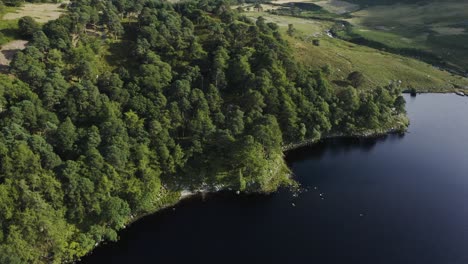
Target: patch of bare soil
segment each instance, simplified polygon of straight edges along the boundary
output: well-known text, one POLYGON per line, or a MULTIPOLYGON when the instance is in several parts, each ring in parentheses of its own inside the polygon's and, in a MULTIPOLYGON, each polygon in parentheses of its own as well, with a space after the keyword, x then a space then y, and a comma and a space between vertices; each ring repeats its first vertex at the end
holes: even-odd
POLYGON ((8 67, 15 54, 19 51, 25 49, 28 42, 29 41, 21 40, 15 40, 1 46, 0 51, 0 71, 5 71, 8 67))

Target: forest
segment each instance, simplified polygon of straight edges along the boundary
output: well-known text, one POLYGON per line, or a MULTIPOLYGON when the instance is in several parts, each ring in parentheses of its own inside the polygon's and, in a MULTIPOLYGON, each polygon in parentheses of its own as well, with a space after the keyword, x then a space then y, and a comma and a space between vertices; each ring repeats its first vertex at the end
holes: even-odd
POLYGON ((271 192, 290 182, 282 151, 285 145, 335 134, 350 135, 406 129, 405 102, 397 85, 366 90, 358 88, 364 76, 358 72, 349 75, 347 87, 333 88, 326 79, 332 69, 312 70, 294 60, 290 48, 278 30, 278 26, 261 18, 253 21, 231 9, 228 1, 206 0, 172 3, 150 0, 129 1, 125 0, 76 0, 69 7, 69 12, 57 20, 40 25, 30 18, 22 18, 19 25, 22 35, 31 41, 25 50, 17 53, 10 66, 9 74, 0 74, 0 263, 61 263, 74 261, 85 255, 101 242, 118 240, 118 231, 137 218, 175 203, 184 189, 230 189, 245 192, 271 192))

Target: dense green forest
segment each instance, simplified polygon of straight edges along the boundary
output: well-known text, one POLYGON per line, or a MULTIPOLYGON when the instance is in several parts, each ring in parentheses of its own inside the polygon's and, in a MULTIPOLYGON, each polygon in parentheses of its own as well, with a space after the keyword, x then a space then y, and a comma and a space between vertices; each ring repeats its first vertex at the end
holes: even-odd
POLYGON ((193 1, 176 4, 147 0, 136 1, 116 0, 112 1, 80 0, 73 2, 67 15, 41 26, 26 18, 20 21, 23 34, 31 40, 30 45, 16 55, 11 64, 10 74, 0 76, 0 263, 56 263, 72 261, 89 252, 102 240, 117 240, 117 231, 136 218, 176 202, 182 189, 209 188, 216 190, 229 188, 249 192, 270 192, 289 180, 281 149, 287 144, 334 134, 347 135, 386 131, 405 127, 404 101, 397 86, 360 90, 361 73, 350 74, 348 87, 333 90, 326 80, 331 68, 313 71, 293 61, 290 49, 279 33, 277 25, 262 20, 252 21, 232 10, 226 1, 193 1))

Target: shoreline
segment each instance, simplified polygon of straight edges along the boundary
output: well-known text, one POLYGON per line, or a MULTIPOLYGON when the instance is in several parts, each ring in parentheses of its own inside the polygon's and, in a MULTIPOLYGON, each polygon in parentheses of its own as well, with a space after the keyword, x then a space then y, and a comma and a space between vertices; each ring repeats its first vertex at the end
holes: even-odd
MULTIPOLYGON (((326 135, 317 139, 310 139, 288 144, 282 147, 281 151, 283 155, 283 162, 284 160, 284 156, 290 151, 305 147, 312 146, 323 140, 338 138, 374 138, 387 135, 406 132, 409 122, 405 114, 404 119, 407 123, 400 124, 390 128, 391 129, 375 130, 371 130, 347 134, 332 134, 326 135)), ((136 216, 132 215, 131 216, 128 223, 121 229, 118 232, 122 231, 141 219, 147 216, 155 214, 164 210, 168 210, 169 208, 178 204, 182 201, 198 195, 204 195, 210 193, 216 193, 222 191, 235 191, 237 195, 242 192, 238 190, 236 191, 230 187, 226 186, 220 186, 206 187, 192 191, 188 188, 168 193, 168 197, 172 194, 178 193, 179 197, 176 199, 162 206, 154 211, 141 214, 136 216)), ((100 246, 109 242, 110 241, 101 241, 96 243, 92 250, 82 257, 77 260, 81 262, 81 258, 89 256, 100 246)), ((292 178, 294 174, 289 174, 287 177, 292 178)), ((397 122, 402 120, 393 120, 397 122)))
POLYGON ((282 150, 284 154, 291 151, 305 147, 309 147, 321 142, 321 141, 331 139, 349 138, 368 139, 394 134, 405 133, 406 130, 395 129, 391 129, 386 131, 371 132, 367 133, 345 134, 332 134, 321 137, 317 139, 313 139, 305 140, 300 142, 292 143, 283 146, 282 150))
MULTIPOLYGON (((415 90, 417 95, 420 94, 450 94, 457 95, 455 94, 459 91, 468 92, 468 87, 465 88, 461 87, 455 87, 457 88, 452 88, 448 90, 442 89, 444 90, 438 91, 419 90, 417 89, 415 90)), ((408 89, 402 91, 402 94, 406 94, 411 95, 411 91, 408 89)))
MULTIPOLYGON (((406 127, 404 130, 391 128, 393 129, 382 131, 368 131, 360 133, 348 134, 333 134, 327 135, 318 139, 305 140, 300 142, 293 143, 283 146, 282 150, 283 156, 287 155, 287 152, 301 148, 315 145, 321 141, 329 139, 346 138, 375 138, 388 135, 402 133, 406 132, 406 127)), ((189 199, 195 196, 200 195, 212 193, 216 193, 222 191, 234 191, 238 193, 238 195, 242 191, 236 191, 230 187, 226 186, 216 186, 211 188, 207 187, 199 189, 193 190, 188 189, 188 188, 177 191, 175 193, 179 192, 179 198, 173 202, 163 206, 155 211, 146 213, 135 217, 128 223, 124 229, 140 219, 146 216, 151 215, 175 205, 182 201, 182 200, 189 199)))

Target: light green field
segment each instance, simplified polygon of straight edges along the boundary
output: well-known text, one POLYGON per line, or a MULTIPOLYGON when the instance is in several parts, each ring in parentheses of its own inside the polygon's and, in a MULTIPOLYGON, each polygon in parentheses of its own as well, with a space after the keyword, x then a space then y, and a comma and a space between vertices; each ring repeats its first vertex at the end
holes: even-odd
POLYGON ((359 71, 365 74, 366 79, 365 88, 372 88, 387 85, 393 82, 401 82, 402 88, 408 88, 413 87, 420 91, 427 91, 436 92, 451 91, 458 86, 468 86, 468 79, 458 76, 454 76, 448 72, 437 69, 426 63, 413 59, 389 53, 331 38, 322 39, 319 47, 314 46, 308 42, 289 37, 288 39, 293 45, 297 59, 308 65, 319 68, 325 65, 330 65, 332 69, 331 79, 336 82, 345 80, 349 73, 353 71, 359 71))
POLYGON ((18 28, 18 20, 4 20, 3 17, 5 14, 10 13, 17 12, 15 11, 19 8, 13 7, 3 7, 0 11, 0 17, 2 17, 2 19, 0 19, 0 46, 4 44, 14 40, 18 38, 17 30, 18 28))
POLYGON ((453 91, 455 87, 461 87, 468 86, 468 79, 453 75, 445 71, 436 68, 426 63, 417 60, 354 44, 327 36, 326 31, 332 26, 332 22, 322 22, 314 20, 272 15, 267 13, 260 13, 248 12, 247 16, 255 19, 259 16, 263 16, 268 21, 277 23, 282 31, 286 32, 288 24, 293 24, 297 32, 294 37, 284 36, 290 43, 298 60, 317 69, 329 65, 332 69, 331 80, 338 84, 342 83, 351 71, 362 71, 367 78, 363 88, 372 88, 387 85, 391 82, 400 82, 403 88, 413 87, 421 91, 442 92, 453 91), (311 39, 320 39, 320 46, 314 46, 311 39))
POLYGON ((12 12, 8 12, 3 15, 2 20, 17 20, 22 17, 29 16, 35 19, 39 23, 45 23, 49 21, 57 19, 63 14, 64 10, 65 9, 61 8, 62 3, 26 3, 12 12))
POLYGON ((392 48, 397 48, 418 49, 436 54, 455 68, 462 70, 468 71, 468 1, 450 0, 445 1, 435 1, 428 4, 397 4, 389 6, 374 6, 360 10, 351 14, 352 18, 346 20, 355 26, 353 33, 361 36, 369 40, 378 42, 392 48))
POLYGON ((431 27, 443 25, 449 26, 457 22, 466 21, 468 14, 468 2, 462 1, 447 0, 442 2, 433 2, 429 4, 420 5, 412 4, 397 4, 389 6, 375 6, 360 10, 352 14, 354 18, 350 19, 354 23, 374 27, 380 26, 393 27, 412 28, 422 26, 431 28, 431 27))
POLYGON ((280 28, 287 29, 289 24, 293 24, 295 29, 306 35, 324 35, 325 31, 329 29, 333 24, 332 22, 320 21, 319 20, 305 19, 287 16, 278 15, 274 15, 266 12, 258 12, 250 11, 243 14, 254 20, 261 16, 265 18, 269 22, 273 22, 277 24, 280 28))
POLYGON ((338 14, 343 14, 353 12, 359 9, 359 5, 340 0, 314 0, 310 2, 312 2, 315 4, 320 6, 330 12, 338 14))
POLYGON ((367 39, 379 42, 391 47, 396 48, 422 49, 426 49, 429 47, 425 43, 427 38, 427 34, 423 34, 415 36, 408 38, 397 33, 394 33, 388 30, 384 29, 379 30, 375 29, 371 29, 364 27, 357 27, 359 28, 353 29, 353 33, 360 35, 367 39))

